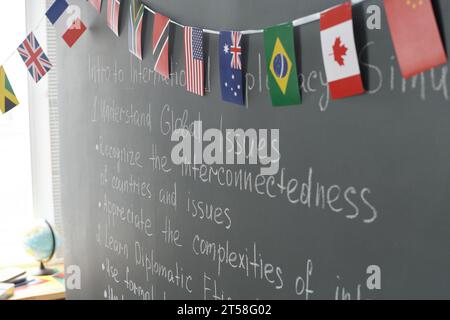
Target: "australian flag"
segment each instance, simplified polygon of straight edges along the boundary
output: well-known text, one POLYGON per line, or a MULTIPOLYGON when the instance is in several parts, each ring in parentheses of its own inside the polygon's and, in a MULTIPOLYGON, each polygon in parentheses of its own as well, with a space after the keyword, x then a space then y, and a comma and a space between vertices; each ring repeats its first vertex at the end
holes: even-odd
POLYGON ((221 31, 219 38, 220 73, 221 77, 221 84, 222 100, 240 105, 244 105, 244 89, 243 82, 242 59, 243 54, 241 41, 242 35, 240 32, 230 31, 221 31))

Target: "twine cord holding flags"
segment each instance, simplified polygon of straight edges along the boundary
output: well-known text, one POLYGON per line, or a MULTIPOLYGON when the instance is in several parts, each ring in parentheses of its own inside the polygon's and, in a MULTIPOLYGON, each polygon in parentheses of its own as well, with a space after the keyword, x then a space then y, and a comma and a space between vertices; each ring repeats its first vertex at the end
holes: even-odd
MULTIPOLYGON (((296 19, 292 21, 293 26, 295 27, 303 25, 319 20, 320 16, 323 11, 315 13, 302 17, 296 19)), ((263 33, 263 29, 251 29, 249 30, 245 30, 239 31, 243 34, 246 35, 263 33)), ((204 28, 203 31, 205 33, 218 35, 221 31, 210 29, 204 28)), ((44 14, 37 24, 32 28, 30 32, 31 32, 39 28, 46 16, 44 14)), ((184 25, 170 18, 169 17, 169 22, 182 28, 186 27, 184 25)), ((6 64, 16 52, 15 49, 4 61, 1 65, 6 64)), ((144 4, 144 9, 153 14, 156 14, 156 12, 148 6, 149 5, 144 4)), ((367 0, 351 0, 352 5, 358 4, 363 2, 367 0)))
MULTIPOLYGON (((219 35, 219 40, 231 33, 236 33, 234 42, 243 35, 264 34, 265 51, 270 53, 273 61, 267 60, 267 66, 280 90, 273 94, 286 96, 287 82, 293 83, 292 88, 298 87, 294 80, 289 80, 290 76, 285 67, 295 60, 295 50, 292 46, 293 28, 320 20, 320 33, 325 71, 329 84, 332 98, 336 99, 364 93, 354 38, 352 6, 365 2, 367 0, 348 0, 343 3, 290 21, 256 29, 225 31, 233 28, 224 27, 224 31, 186 25, 181 23, 152 9, 152 1, 132 0, 130 6, 129 51, 142 61, 142 21, 146 10, 155 16, 154 24, 166 30, 170 22, 184 30, 185 42, 186 65, 190 66, 188 57, 196 56, 195 66, 199 68, 192 76, 193 81, 200 84, 199 95, 203 95, 203 54, 203 33, 219 35), (290 34, 283 41, 289 46, 288 51, 279 39, 274 44, 269 35, 272 29, 279 29, 280 33, 290 34), (343 56, 346 56, 345 68, 336 69, 328 51, 323 51, 324 47, 332 46, 334 61, 343 67, 344 63, 343 56), (351 78, 352 83, 337 85, 337 80, 351 78), (340 94, 333 94, 333 88, 345 88, 353 89, 340 90, 340 94), (186 36, 195 33, 201 34, 192 40, 186 36), (346 45, 342 44, 340 36, 346 36, 346 45), (333 31, 337 25, 344 25, 337 32, 333 31), (164 24, 159 23, 160 18, 164 20, 164 24), (271 55, 276 48, 277 55, 271 55), (335 34, 341 35, 334 38, 335 34)), ((407 78, 446 63, 447 58, 433 9, 431 0, 420 0, 424 12, 414 11, 416 3, 412 1, 385 0, 384 5, 387 19, 397 23, 388 23, 394 43, 403 77, 407 78), (429 40, 423 45, 424 38, 414 38, 425 22, 429 23, 428 31, 431 35, 429 40), (435 54, 411 56, 410 51, 419 46, 432 48, 435 54), (413 22, 419 20, 412 29, 406 28, 399 18, 404 16, 413 22), (405 69, 404 65, 413 66, 405 69), (402 49, 398 53, 397 46, 402 49)), ((37 83, 48 71, 52 66, 33 33, 35 29, 39 28, 47 15, 53 26, 69 6, 66 0, 55 0, 53 4, 42 17, 22 44, 7 57, 4 63, 5 65, 18 50, 29 71, 37 83), (40 55, 36 56, 38 50, 40 55)), ((79 28, 67 25, 62 37, 70 49, 87 29, 78 17, 79 28)), ((164 76, 169 77, 168 68, 168 34, 156 61, 155 70, 164 76), (161 59, 164 50, 165 56, 161 59)), ((108 0, 108 25, 114 21, 116 30, 112 30, 118 37, 118 17, 120 13, 120 0, 108 0)), ((100 15, 102 0, 89 0, 100 15)), ((224 45, 225 53, 228 53, 228 46, 224 45)), ((270 88, 278 88, 275 84, 270 88)))
MULTIPOLYGON (((322 11, 318 12, 302 17, 296 19, 292 21, 293 26, 295 27, 303 25, 319 20, 322 13, 334 7, 332 7, 322 11)), ((242 35, 258 34, 263 33, 265 29, 255 29, 251 30, 232 30, 235 31, 239 31, 242 35)), ((211 29, 203 28, 204 33, 220 35, 220 31, 211 29)), ((186 27, 184 25, 170 18, 169 17, 169 22, 182 28, 186 27)), ((145 4, 144 5, 144 9, 153 14, 156 14, 156 11, 155 11, 145 4)), ((352 5, 358 4, 367 0, 351 0, 352 5)), ((278 25, 284 24, 283 22, 278 25)))
MULTIPOLYGON (((36 24, 31 30, 32 31, 27 32, 27 34, 36 30, 40 28, 41 24, 44 20, 46 16, 45 17, 45 13, 36 24)), ((4 66, 12 57, 13 55, 17 53, 17 47, 15 50, 11 52, 0 66, 4 66)))

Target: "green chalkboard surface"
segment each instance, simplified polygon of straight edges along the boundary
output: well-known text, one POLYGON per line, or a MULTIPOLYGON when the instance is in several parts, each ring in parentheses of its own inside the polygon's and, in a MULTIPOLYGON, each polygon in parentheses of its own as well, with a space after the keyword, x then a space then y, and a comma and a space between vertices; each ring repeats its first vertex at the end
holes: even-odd
MULTIPOLYGON (((62 42, 58 44, 58 67, 61 134, 62 206, 64 217, 66 266, 78 266, 81 272, 81 288, 67 288, 68 299, 378 299, 401 298, 450 298, 450 114, 448 65, 443 65, 409 80, 402 80, 381 0, 369 0, 353 5, 355 37, 366 94, 340 100, 330 99, 323 66, 318 21, 294 28, 295 43, 302 105, 273 108, 268 90, 262 33, 246 36, 246 106, 238 106, 221 101, 217 34, 204 34, 206 95, 202 97, 186 92, 182 27, 170 26, 171 79, 166 82, 152 70, 155 62, 151 46, 153 16, 147 12, 144 21, 142 63, 128 52, 129 0, 122 0, 119 38, 106 26, 106 0, 100 16, 87 1, 72 2, 79 7, 88 31, 71 50, 62 42), (261 176, 259 165, 175 164, 170 156, 175 146, 170 137, 177 128, 192 128, 200 119, 203 130, 252 129, 279 129, 279 169, 273 176, 261 176), (367 18, 380 9, 381 29, 368 29, 367 18)), ((181 23, 213 29, 257 29, 288 21, 328 8, 342 1, 256 0, 156 0, 142 2, 181 23)), ((443 41, 448 45, 450 34, 450 2, 443 0, 433 1, 443 41)))

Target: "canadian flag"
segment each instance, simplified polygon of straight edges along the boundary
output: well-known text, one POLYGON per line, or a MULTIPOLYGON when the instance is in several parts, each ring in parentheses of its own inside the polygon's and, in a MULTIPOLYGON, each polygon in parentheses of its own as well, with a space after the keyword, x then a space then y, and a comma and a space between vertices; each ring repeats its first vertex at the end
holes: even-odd
POLYGON ((323 59, 326 75, 332 99, 337 99, 364 93, 354 38, 352 19, 352 9, 351 2, 347 2, 322 13, 320 19, 320 33, 323 59))

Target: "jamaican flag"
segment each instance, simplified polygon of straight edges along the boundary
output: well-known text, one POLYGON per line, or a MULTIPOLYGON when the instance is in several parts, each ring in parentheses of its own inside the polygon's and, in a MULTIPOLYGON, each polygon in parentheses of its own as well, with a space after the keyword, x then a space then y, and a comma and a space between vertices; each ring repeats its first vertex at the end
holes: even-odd
POLYGON ((298 79, 295 54, 293 28, 292 23, 270 27, 264 30, 264 44, 270 93, 273 106, 280 106, 300 104, 301 100, 299 90, 298 79))
POLYGON ((3 113, 7 112, 19 104, 19 102, 15 95, 7 76, 3 67, 0 67, 0 111, 3 113))

